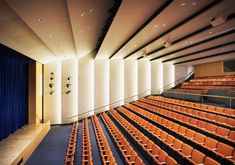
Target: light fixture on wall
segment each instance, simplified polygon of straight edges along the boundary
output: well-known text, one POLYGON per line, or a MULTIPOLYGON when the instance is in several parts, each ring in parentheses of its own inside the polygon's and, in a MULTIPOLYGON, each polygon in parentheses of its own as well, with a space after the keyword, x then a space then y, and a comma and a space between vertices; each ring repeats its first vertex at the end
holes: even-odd
POLYGON ((67 94, 71 93, 72 89, 71 91, 71 85, 72 87, 71 81, 72 77, 70 76, 68 76, 66 80, 66 94, 67 94))
POLYGON ((51 95, 55 92, 54 87, 54 74, 52 71, 50 75, 50 81, 52 82, 49 83, 50 91, 50 95, 51 95))

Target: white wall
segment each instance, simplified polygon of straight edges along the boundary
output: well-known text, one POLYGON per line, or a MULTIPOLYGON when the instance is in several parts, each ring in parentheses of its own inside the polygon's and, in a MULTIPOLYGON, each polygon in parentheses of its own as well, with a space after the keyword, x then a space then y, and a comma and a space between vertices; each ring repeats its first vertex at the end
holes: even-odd
MULTIPOLYGON (((128 60, 124 60, 124 96, 125 100, 127 98, 138 94, 138 65, 137 60, 129 59, 128 60)), ((137 100, 138 97, 136 96, 127 100, 130 101, 137 100)))
POLYGON ((182 66, 176 65, 175 68, 175 81, 176 81, 182 78, 183 77, 187 76, 188 72, 187 74, 188 69, 187 71, 187 66, 182 66))
POLYGON ((60 124, 61 122, 61 79, 61 62, 59 61, 51 63, 44 65, 44 122, 47 122, 49 119, 51 122, 51 124, 60 124), (51 72, 55 73, 54 74, 54 78, 53 83, 54 81, 54 85, 53 89, 56 91, 51 95, 50 96, 50 91, 52 90, 49 86, 49 85, 51 82, 50 78, 51 76, 51 72))
POLYGON ((62 107, 61 111, 62 115, 62 123, 66 123, 75 121, 76 119, 77 121, 77 117, 69 118, 78 114, 78 71, 78 61, 75 59, 68 59, 70 60, 66 60, 62 61, 62 85, 62 103, 61 101, 62 107), (66 84, 71 83, 71 87, 67 88, 66 85, 66 84), (71 76, 71 80, 70 81, 67 79, 70 75, 71 76), (67 94, 65 93, 69 90, 71 90, 71 92, 67 94))
MULTIPOLYGON (((95 60, 95 75, 94 82, 95 80, 94 89, 94 107, 97 108, 98 108, 102 106, 110 104, 109 103, 109 60, 95 60)), ((108 107, 106 107, 103 109, 96 110, 98 111, 106 109, 105 110, 109 109, 109 107, 108 107)))
POLYGON ((174 87, 175 77, 175 68, 173 64, 165 63, 163 65, 163 86, 169 85, 170 83, 170 86, 166 88, 173 87, 174 87))
MULTIPOLYGON (((110 103, 111 103, 124 99, 124 64, 123 60, 119 59, 113 59, 111 60, 110 61, 110 95, 110 103)), ((118 102, 120 103, 115 104, 112 106, 111 107, 121 104, 123 104, 123 101, 118 102)))
MULTIPOLYGON (((78 114, 94 109, 94 61, 92 55, 87 55, 79 59, 78 64, 78 114)), ((92 115, 94 113, 92 112, 88 114, 92 115)))
MULTIPOLYGON (((155 61, 151 62, 145 59, 137 60, 123 60, 119 59, 107 60, 94 60, 92 54, 83 57, 78 60, 74 59, 67 60, 60 62, 61 61, 45 64, 44 71, 44 121, 51 120, 51 124, 58 124, 70 122, 77 119, 76 117, 69 120, 67 120, 68 117, 80 114, 85 112, 123 99, 143 92, 149 90, 145 95, 150 94, 150 89, 153 91, 162 87, 163 86, 173 82, 177 79, 187 74, 189 67, 177 66, 167 63, 162 64, 162 63, 155 61), (50 79, 50 72, 54 72, 55 93, 51 96, 49 87, 50 79), (69 94, 65 94, 66 90, 66 78, 71 75, 72 92, 69 94)), ((124 103, 123 101, 113 105, 113 107, 124 103)), ((92 111, 89 115, 93 115, 92 111)))
MULTIPOLYGON (((155 60, 156 61, 152 61, 151 64, 151 93, 153 93, 157 94, 158 91, 156 91, 163 87, 163 65, 162 63, 155 60)), ((162 91, 162 90, 163 89, 159 90, 162 91)))
POLYGON ((138 94, 140 94, 145 91, 148 90, 146 94, 150 94, 151 90, 150 92, 151 86, 151 65, 150 61, 145 59, 140 59, 142 60, 138 60, 138 94))

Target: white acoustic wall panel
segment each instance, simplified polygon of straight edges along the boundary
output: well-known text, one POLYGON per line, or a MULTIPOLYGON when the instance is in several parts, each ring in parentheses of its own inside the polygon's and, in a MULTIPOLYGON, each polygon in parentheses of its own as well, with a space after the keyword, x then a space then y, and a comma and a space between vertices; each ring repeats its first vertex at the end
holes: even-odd
POLYGON ((145 92, 144 94, 150 94, 151 90, 150 92, 151 86, 151 64, 149 60, 145 59, 140 59, 142 60, 138 60, 138 94, 142 94, 144 92, 145 92))
MULTIPOLYGON (((95 76, 94 81, 95 79, 95 84, 94 90, 95 88, 94 95, 94 107, 97 108, 104 106, 109 104, 109 60, 95 60, 95 76)), ((108 106, 100 109, 98 109, 95 111, 107 110, 110 108, 108 106)))
POLYGON ((124 97, 125 99, 130 97, 132 97, 131 98, 126 100, 128 101, 132 101, 137 99, 138 98, 137 96, 133 97, 130 96, 138 95, 138 65, 137 60, 131 59, 126 59, 128 60, 124 60, 124 97))
MULTIPOLYGON (((87 55, 79 59, 78 64, 78 114, 84 113, 94 109, 94 60, 92 56, 93 55, 87 55)), ((91 113, 87 113, 87 115, 91 115, 95 112, 89 112, 91 113)))
POLYGON ((164 63, 163 66, 163 85, 165 89, 167 89, 173 87, 174 87, 175 83, 174 85, 175 79, 175 68, 173 64, 168 63, 164 63))
POLYGON ((62 95, 62 103, 61 101, 62 107, 62 123, 70 123, 76 120, 77 120, 78 108, 78 63, 77 59, 68 59, 70 60, 66 60, 62 61, 62 78, 62 91, 61 89, 62 95), (68 85, 66 84, 72 84, 70 85, 66 86, 68 85), (69 77, 69 81, 68 79, 69 77))
POLYGON ((119 101, 123 99, 124 99, 124 61, 120 59, 114 59, 110 60, 110 103, 118 102, 115 104, 111 105, 111 107, 117 106, 118 105, 123 104, 123 101, 119 101))
POLYGON ((61 124, 61 61, 58 61, 50 63, 44 65, 44 122, 45 122, 49 120, 51 121, 51 124, 61 124), (53 75, 54 79, 50 81, 51 73, 55 74, 53 75), (55 85, 51 88, 49 86, 50 82, 51 83, 55 85), (51 91, 55 91, 51 94, 50 93, 51 91))
POLYGON ((188 73, 186 72, 188 71, 187 68, 189 67, 185 66, 176 65, 175 68, 175 81, 177 81, 181 79, 186 76, 187 76, 188 73))
POLYGON ((163 64, 160 62, 156 61, 152 61, 151 64, 151 93, 154 94, 159 94, 157 93, 162 91, 163 83, 163 64))

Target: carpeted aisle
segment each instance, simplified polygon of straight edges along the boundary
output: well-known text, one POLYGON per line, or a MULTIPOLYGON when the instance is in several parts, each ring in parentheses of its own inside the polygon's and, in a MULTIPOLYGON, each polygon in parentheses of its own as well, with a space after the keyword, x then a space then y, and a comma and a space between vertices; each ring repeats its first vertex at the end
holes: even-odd
POLYGON ((59 165, 63 165, 64 163, 65 156, 69 139, 70 133, 72 126, 73 125, 67 125, 65 126, 52 126, 51 130, 49 132, 38 146, 26 163, 26 165, 50 165, 54 164, 59 165))
POLYGON ((101 165, 102 163, 99 150, 98 147, 95 135, 93 128, 92 122, 90 118, 88 120, 89 129, 90 139, 92 153, 92 157, 93 163, 95 165, 101 165))
POLYGON ((125 163, 123 163, 121 158, 118 152, 118 151, 115 146, 105 127, 101 118, 100 117, 99 115, 98 118, 98 119, 103 131, 108 142, 111 150, 115 158, 117 164, 119 165, 123 165, 125 163))

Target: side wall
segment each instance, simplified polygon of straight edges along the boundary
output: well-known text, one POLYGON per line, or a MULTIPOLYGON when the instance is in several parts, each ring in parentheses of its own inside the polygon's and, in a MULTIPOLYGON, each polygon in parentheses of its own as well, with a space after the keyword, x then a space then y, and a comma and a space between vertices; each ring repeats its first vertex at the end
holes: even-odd
POLYGON ((220 75, 224 75, 235 74, 235 72, 223 72, 223 61, 218 61, 216 62, 208 63, 197 65, 194 66, 195 73, 195 77, 212 76, 220 75))
POLYGON ((126 101, 130 101, 138 99, 138 97, 145 96, 155 90, 175 81, 175 77, 179 78, 187 73, 187 68, 182 66, 178 67, 171 64, 164 64, 155 61, 151 62, 145 59, 139 60, 123 60, 119 59, 107 60, 104 59, 94 60, 92 53, 79 59, 71 59, 45 64, 44 71, 44 122, 51 120, 52 125, 53 124, 69 123, 78 119, 77 114, 82 118, 87 115, 91 115, 111 108, 123 104, 125 98, 131 98, 126 101), (53 83, 55 84, 53 88, 55 91, 51 96, 50 92, 52 89, 48 86, 51 82, 50 77, 51 72, 55 73, 53 83), (68 83, 67 78, 71 76, 71 93, 66 94, 67 89, 66 84, 68 83), (88 114, 86 112, 96 109, 88 114), (110 107, 104 105, 108 105, 111 104, 110 107))

